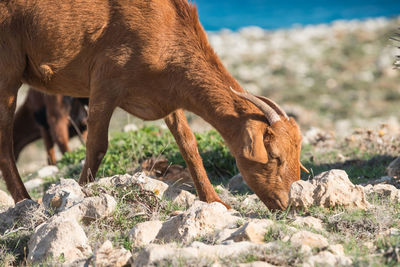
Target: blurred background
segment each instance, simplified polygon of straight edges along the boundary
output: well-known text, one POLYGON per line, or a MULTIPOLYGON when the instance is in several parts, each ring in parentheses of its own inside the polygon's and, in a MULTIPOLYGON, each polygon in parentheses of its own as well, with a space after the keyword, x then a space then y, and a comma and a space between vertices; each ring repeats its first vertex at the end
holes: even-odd
POLYGON ((221 1, 192 0, 197 6, 201 22, 207 31, 218 31, 222 29, 238 30, 238 29, 249 26, 257 26, 264 29, 276 29, 289 28, 295 25, 304 25, 329 23, 336 20, 346 20, 396 16, 400 14, 400 5, 399 1, 393 0, 313 0, 306 1, 290 0, 283 1, 253 0, 241 1, 237 0, 221 1))
MULTIPOLYGON (((253 93, 267 96, 278 102, 286 111, 295 116, 302 129, 303 135, 321 129, 336 136, 347 136, 358 128, 367 129, 381 128, 385 124, 386 131, 396 134, 400 134, 400 71, 393 68, 395 57, 400 51, 390 38, 400 26, 400 2, 392 0, 358 0, 264 1, 260 0, 240 1, 217 1, 195 0, 201 22, 208 33, 210 42, 225 65, 242 86, 253 93)), ((40 165, 46 165, 46 155, 40 141, 23 151, 19 165, 20 169, 27 171, 40 165)), ((123 130, 126 125, 133 124, 139 127, 149 123, 163 124, 162 121, 145 123, 119 110, 114 113, 109 134, 123 130)), ((203 131, 211 128, 207 123, 192 114, 188 114, 189 121, 194 131, 203 131)), ((19 103, 23 102, 26 89, 20 91, 19 103)))

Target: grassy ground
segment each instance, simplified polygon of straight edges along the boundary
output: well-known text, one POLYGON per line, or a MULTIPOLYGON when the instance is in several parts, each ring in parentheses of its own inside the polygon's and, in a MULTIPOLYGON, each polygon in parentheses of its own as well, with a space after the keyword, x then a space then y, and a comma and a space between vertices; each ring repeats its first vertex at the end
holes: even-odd
POLYGON ((334 168, 342 169, 347 172, 351 181, 357 184, 366 182, 371 179, 375 179, 386 175, 386 169, 390 162, 400 155, 400 135, 388 132, 383 125, 382 127, 375 130, 356 130, 351 135, 344 137, 334 137, 329 133, 325 133, 321 140, 303 146, 301 159, 305 166, 312 170, 316 174, 334 168))
MULTIPOLYGON (((333 244, 342 244, 347 255, 352 257, 355 266, 394 266, 398 264, 397 252, 400 245, 400 238, 396 235, 390 236, 381 234, 391 228, 399 228, 400 205, 372 195, 368 200, 375 206, 369 211, 341 209, 325 209, 314 207, 307 211, 297 211, 299 216, 312 216, 322 219, 326 230, 320 231, 304 228, 323 235, 333 244)), ((398 143, 392 140, 400 140, 384 132, 384 128, 376 131, 357 131, 346 138, 337 138, 328 133, 320 138, 316 142, 304 145, 301 157, 302 161, 314 173, 309 176, 303 175, 302 179, 308 179, 314 174, 334 168, 345 169, 353 183, 364 183, 371 179, 376 179, 385 175, 386 165, 400 153, 398 143)), ((112 217, 91 224, 86 230, 93 245, 110 238, 116 246, 122 246, 133 251, 139 249, 132 246, 126 234, 137 223, 151 219, 166 219, 172 211, 185 209, 165 200, 159 202, 149 194, 141 192, 139 188, 101 188, 118 199, 117 209, 112 217), (140 209, 137 200, 148 206, 145 213, 140 209), (131 192, 135 192, 127 197, 122 197, 131 192)), ((135 132, 120 133, 110 140, 110 148, 100 169, 100 177, 119 173, 134 172, 141 161, 149 157, 164 155, 171 163, 184 164, 182 159, 170 133, 157 127, 146 127, 135 132)), ((228 179, 237 172, 233 157, 229 153, 220 136, 214 130, 196 135, 199 142, 199 150, 205 160, 205 167, 213 184, 219 193, 224 193, 217 186, 225 186, 228 179)), ((281 212, 271 212, 261 203, 243 207, 241 204, 249 192, 245 191, 234 195, 236 202, 233 207, 245 218, 269 218, 277 222, 278 227, 273 228, 265 237, 266 241, 280 240, 290 232, 289 227, 295 215, 293 211, 281 212)), ((245 258, 232 259, 231 263, 247 261, 266 260, 271 263, 293 266, 302 264, 304 259, 299 251, 288 242, 278 241, 279 249, 262 254, 246 255, 245 258)), ((58 165, 62 170, 62 176, 78 178, 81 167, 81 162, 84 157, 84 149, 82 148, 64 156, 58 165)), ((201 240, 213 244, 212 240, 206 238, 201 240)), ((96 195, 96 188, 91 194, 96 195)), ((55 180, 49 179, 49 184, 55 180)), ((186 264, 196 264, 190 261, 186 264)))
MULTIPOLYGON (((308 179, 320 172, 334 168, 345 169, 353 183, 360 184, 386 175, 386 168, 391 161, 400 154, 399 117, 398 103, 400 99, 400 74, 391 67, 397 50, 389 40, 400 23, 398 19, 340 23, 330 27, 321 25, 304 28, 269 32, 257 30, 245 30, 235 33, 227 32, 210 35, 210 41, 226 66, 245 88, 255 93, 269 96, 296 115, 305 136, 309 126, 318 126, 325 129, 318 137, 304 143, 301 156, 302 163, 313 172, 309 175, 302 173, 302 179, 308 179), (395 118, 389 126, 375 127, 388 122, 391 115, 395 118), (238 41, 245 49, 238 50, 238 41), (361 125, 363 130, 353 130, 361 125)), ((400 205, 371 195, 368 200, 375 205, 369 211, 313 208, 296 213, 302 216, 310 215, 322 219, 325 229, 319 233, 327 237, 332 244, 338 243, 344 246, 346 254, 352 258, 355 266, 399 266, 400 234, 383 234, 390 228, 400 229, 400 205)), ((163 155, 172 163, 185 165, 172 136, 158 127, 148 126, 136 132, 119 133, 123 126, 130 122, 142 125, 139 121, 118 110, 113 117, 109 149, 99 170, 98 177, 134 172, 142 161, 151 157, 163 155)), ((91 224, 85 229, 93 245, 106 239, 133 251, 138 251, 127 238, 127 231, 138 222, 155 218, 166 219, 172 211, 185 209, 165 200, 158 201, 150 194, 135 188, 105 188, 106 192, 117 198, 118 206, 112 217, 91 224), (147 206, 147 213, 137 209, 137 200, 147 206)), ((192 127, 203 132, 196 135, 205 167, 213 185, 225 186, 229 178, 237 173, 235 162, 220 136, 214 131, 203 131, 208 127, 195 116, 189 114, 188 119, 192 127)), ((283 238, 288 232, 295 215, 292 211, 280 212, 271 212, 260 202, 243 208, 240 204, 249 192, 234 195, 236 202, 234 208, 244 217, 269 218, 277 222, 278 226, 267 233, 264 240, 269 241, 283 238)), ((26 244, 35 226, 42 221, 34 220, 24 229, 0 236, 0 267, 9 264, 20 265, 25 264, 26 244)), ((246 261, 265 260, 271 263, 294 266, 303 264, 302 254, 288 242, 279 241, 278 249, 258 254, 241 256, 226 263, 230 265, 246 261)), ((57 166, 62 170, 59 176, 46 178, 44 186, 29 193, 35 198, 39 198, 47 188, 61 177, 78 178, 85 152, 81 147, 63 156, 57 166)), ((41 148, 34 147, 29 162, 37 156, 41 148)), ((28 174, 24 174, 24 181, 32 177, 28 174)), ((0 189, 5 189, 4 184, 0 184, 0 189)), ((219 194, 225 192, 217 188, 219 194)))
MULTIPOLYGON (((392 228, 400 229, 400 204, 391 202, 387 199, 374 196, 369 196, 369 201, 375 206, 368 211, 356 210, 347 210, 343 208, 327 209, 313 207, 306 211, 271 212, 259 201, 247 206, 240 205, 249 193, 245 191, 234 195, 235 200, 233 206, 244 218, 268 218, 276 221, 276 227, 270 229, 265 236, 265 242, 277 241, 278 247, 265 252, 239 256, 224 263, 231 264, 260 260, 287 266, 300 266, 305 259, 303 253, 283 239, 293 231, 291 224, 295 216, 313 216, 321 219, 324 224, 324 230, 320 231, 306 227, 300 228, 321 234, 327 238, 330 244, 342 244, 346 254, 352 258, 355 266, 395 266, 399 264, 398 252, 400 247, 400 235, 388 235, 383 233, 392 228)), ((335 138, 328 133, 316 142, 305 145, 301 157, 304 164, 316 174, 332 168, 341 168, 346 170, 354 183, 359 183, 385 175, 385 169, 391 159, 400 152, 398 144, 393 142, 393 137, 379 131, 359 131, 346 138, 335 138)), ((144 191, 139 187, 131 186, 112 188, 92 188, 89 194, 94 195, 104 191, 117 199, 117 208, 111 217, 96 221, 86 226, 85 230, 93 247, 108 239, 116 246, 121 246, 135 253, 140 249, 133 246, 127 235, 130 229, 137 223, 152 219, 166 220, 173 211, 186 209, 165 200, 158 200, 153 193, 144 191)), ((118 173, 133 172, 142 160, 155 155, 165 155, 171 163, 184 164, 170 133, 157 127, 146 127, 138 131, 117 134, 110 141, 110 148, 101 167, 100 176, 107 176, 118 173)), ((230 177, 237 172, 234 162, 220 136, 214 131, 195 135, 199 142, 199 149, 204 159, 206 169, 214 186, 223 185, 222 189, 217 187, 217 192, 221 194, 227 193, 223 188, 230 177)), ((29 237, 38 221, 27 228, 0 238, 0 263, 12 262, 20 264, 24 264, 26 245, 29 237)), ((74 152, 66 154, 58 164, 62 171, 58 176, 77 177, 81 168, 81 162, 84 156, 84 149, 80 148, 74 152)), ((30 193, 39 197, 45 188, 59 178, 47 178, 45 187, 30 193)), ((186 262, 181 259, 181 263, 195 266, 198 262, 186 262)), ((215 242, 204 237, 200 240, 209 244, 215 242)), ((304 175, 303 179, 310 178, 304 175)))

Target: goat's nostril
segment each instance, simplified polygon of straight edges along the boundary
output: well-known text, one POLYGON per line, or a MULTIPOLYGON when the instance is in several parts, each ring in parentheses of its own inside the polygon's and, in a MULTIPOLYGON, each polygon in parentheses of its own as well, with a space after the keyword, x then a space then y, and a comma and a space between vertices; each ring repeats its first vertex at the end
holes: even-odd
POLYGON ((287 206, 285 203, 283 203, 279 198, 277 201, 278 205, 281 210, 285 210, 287 206))

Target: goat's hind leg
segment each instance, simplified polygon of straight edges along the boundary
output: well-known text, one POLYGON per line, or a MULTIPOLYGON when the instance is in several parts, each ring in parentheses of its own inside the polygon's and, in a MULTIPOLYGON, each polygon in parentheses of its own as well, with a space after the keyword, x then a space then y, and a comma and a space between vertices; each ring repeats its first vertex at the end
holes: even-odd
POLYGON ((230 208, 230 206, 223 202, 216 193, 209 180, 203 165, 198 149, 196 140, 194 135, 189 127, 183 110, 179 109, 169 115, 164 119, 169 129, 173 135, 179 147, 181 153, 188 167, 195 185, 198 194, 201 201, 209 202, 220 202, 228 208, 230 208))
POLYGON ((8 190, 11 194, 15 202, 17 202, 30 197, 20 177, 16 166, 13 148, 13 121, 16 104, 17 93, 21 84, 20 80, 16 79, 10 80, 6 75, 0 78, 0 169, 3 175, 8 190))
POLYGON ((78 184, 83 185, 94 181, 99 166, 107 151, 108 145, 108 133, 109 123, 113 112, 116 106, 115 99, 108 99, 106 93, 97 93, 90 97, 89 113, 87 122, 88 128, 88 135, 86 145, 86 158, 78 184))

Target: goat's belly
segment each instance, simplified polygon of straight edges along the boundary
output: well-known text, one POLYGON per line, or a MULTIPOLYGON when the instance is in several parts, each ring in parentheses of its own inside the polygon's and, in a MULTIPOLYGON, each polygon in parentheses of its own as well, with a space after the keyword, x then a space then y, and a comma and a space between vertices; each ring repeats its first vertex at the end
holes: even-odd
POLYGON ((77 97, 89 97, 89 80, 84 76, 88 77, 88 74, 83 71, 87 68, 82 68, 80 64, 75 64, 81 68, 69 69, 70 68, 54 69, 46 64, 37 64, 36 66, 28 65, 23 75, 22 82, 27 84, 36 89, 49 94, 59 94, 77 97))
POLYGON ((50 94, 60 94, 68 96, 79 97, 89 97, 89 88, 80 83, 76 80, 66 79, 63 78, 59 79, 56 78, 51 81, 47 82, 43 82, 39 80, 33 79, 27 80, 23 79, 23 83, 27 84, 33 88, 42 92, 50 94))
POLYGON ((165 117, 177 109, 175 107, 163 104, 155 100, 147 99, 140 99, 138 98, 128 103, 123 103, 119 106, 129 113, 141 119, 146 120, 156 120, 161 119, 165 117))

